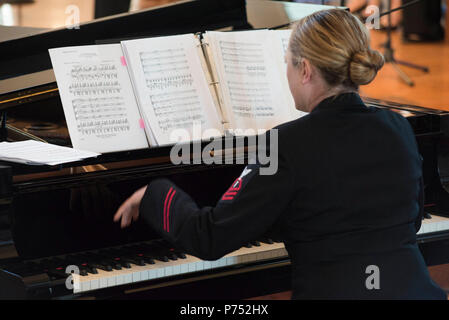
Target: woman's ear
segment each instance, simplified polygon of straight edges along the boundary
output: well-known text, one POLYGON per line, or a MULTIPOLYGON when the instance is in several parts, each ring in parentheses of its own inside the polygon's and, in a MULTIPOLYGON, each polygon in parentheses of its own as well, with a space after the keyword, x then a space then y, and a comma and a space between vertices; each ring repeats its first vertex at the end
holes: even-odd
POLYGON ((311 81, 312 78, 313 68, 309 60, 305 58, 302 58, 301 61, 301 68, 302 84, 305 84, 311 81))

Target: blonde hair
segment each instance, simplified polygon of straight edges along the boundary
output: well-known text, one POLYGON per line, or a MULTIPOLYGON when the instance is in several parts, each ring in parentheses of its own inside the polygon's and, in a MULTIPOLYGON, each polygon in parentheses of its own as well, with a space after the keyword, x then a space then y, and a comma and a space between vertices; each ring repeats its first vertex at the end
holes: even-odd
POLYGON ((359 85, 369 84, 375 77, 378 71, 384 65, 384 57, 377 51, 371 49, 369 44, 370 38, 367 28, 354 16, 348 11, 337 9, 330 9, 317 12, 302 19, 294 25, 288 48, 292 54, 292 62, 294 66, 298 65, 301 58, 307 58, 320 72, 327 83, 331 86, 341 85, 357 89, 359 85))

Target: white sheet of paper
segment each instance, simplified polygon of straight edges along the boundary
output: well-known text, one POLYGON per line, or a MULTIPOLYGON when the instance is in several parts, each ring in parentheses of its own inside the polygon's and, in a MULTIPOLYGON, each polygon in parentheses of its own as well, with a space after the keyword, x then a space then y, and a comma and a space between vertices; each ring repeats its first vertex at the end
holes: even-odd
POLYGON ((222 124, 201 64, 198 47, 200 44, 193 34, 151 38, 123 41, 122 43, 141 111, 144 115, 146 127, 151 129, 150 144, 154 140, 159 145, 163 145, 177 143, 170 137, 174 130, 183 130, 189 135, 183 141, 201 139, 200 134, 194 134, 193 125, 201 126, 201 131, 212 128, 217 130, 220 134, 211 134, 204 137, 222 135, 222 124))
POLYGON ((284 83, 280 80, 279 60, 279 54, 275 54, 272 47, 273 42, 270 30, 258 30, 256 31, 226 32, 207 31, 204 38, 212 48, 214 62, 216 66, 225 107, 233 129, 270 129, 275 126, 291 119, 291 115, 287 97, 285 95, 284 83))
POLYGON ((95 157, 99 155, 98 153, 74 149, 32 140, 26 140, 28 141, 10 142, 0 142, 0 159, 14 162, 30 164, 42 164, 55 165, 63 163, 78 161, 86 158, 95 157))
POLYGON ((96 45, 59 48, 49 50, 72 143, 75 148, 103 153, 108 152, 147 148, 149 145, 144 131, 141 127, 140 114, 133 91, 127 68, 122 61, 123 52, 120 44, 108 44, 104 45, 96 45))
POLYGON ((307 114, 306 112, 300 111, 296 109, 294 100, 290 90, 288 82, 286 69, 287 65, 285 58, 286 53, 288 49, 288 46, 291 33, 290 28, 286 30, 270 30, 272 35, 273 47, 275 54, 277 53, 277 58, 280 71, 280 75, 284 92, 283 94, 287 101, 287 105, 290 111, 292 120, 299 118, 307 114))

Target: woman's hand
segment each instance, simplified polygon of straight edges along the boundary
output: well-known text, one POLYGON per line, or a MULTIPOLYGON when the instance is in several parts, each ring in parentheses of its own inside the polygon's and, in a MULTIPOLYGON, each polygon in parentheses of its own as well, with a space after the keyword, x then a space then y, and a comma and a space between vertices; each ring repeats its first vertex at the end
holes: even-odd
POLYGON ((121 228, 124 228, 130 225, 131 221, 136 221, 139 216, 139 209, 141 201, 146 190, 148 186, 146 186, 139 189, 124 202, 119 208, 113 218, 114 222, 118 222, 121 218, 121 228))

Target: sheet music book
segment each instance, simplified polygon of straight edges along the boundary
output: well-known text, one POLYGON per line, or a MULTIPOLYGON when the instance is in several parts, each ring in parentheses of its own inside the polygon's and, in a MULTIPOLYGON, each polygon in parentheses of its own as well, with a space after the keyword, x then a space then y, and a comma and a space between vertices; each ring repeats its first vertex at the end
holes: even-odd
POLYGON ((293 99, 289 90, 284 57, 291 30, 253 30, 249 31, 223 32, 212 31, 201 34, 188 34, 123 41, 119 44, 94 45, 58 48, 49 50, 72 143, 75 148, 103 153, 174 144, 180 141, 179 135, 173 134, 176 130, 186 132, 187 141, 195 141, 228 134, 245 135, 247 129, 268 130, 281 123, 296 119, 304 114, 295 109, 293 99))

